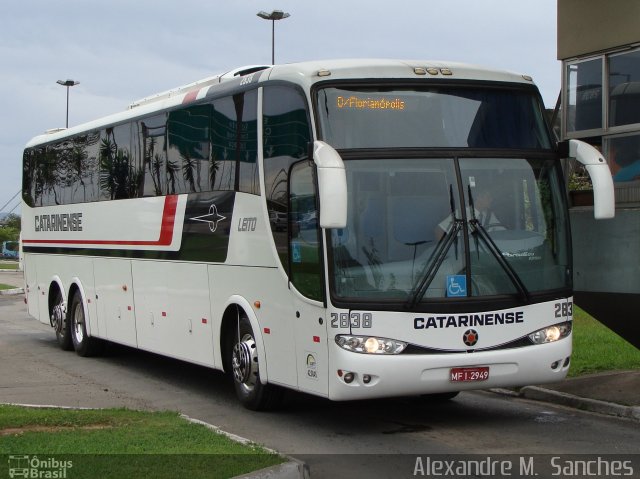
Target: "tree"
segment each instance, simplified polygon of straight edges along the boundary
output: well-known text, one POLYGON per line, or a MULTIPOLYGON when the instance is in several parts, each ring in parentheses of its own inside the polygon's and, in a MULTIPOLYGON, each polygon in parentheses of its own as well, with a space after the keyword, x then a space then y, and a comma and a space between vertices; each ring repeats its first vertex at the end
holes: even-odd
POLYGON ((21 219, 19 215, 14 214, 10 214, 5 217, 0 225, 0 241, 17 241, 19 238, 21 227, 21 219))

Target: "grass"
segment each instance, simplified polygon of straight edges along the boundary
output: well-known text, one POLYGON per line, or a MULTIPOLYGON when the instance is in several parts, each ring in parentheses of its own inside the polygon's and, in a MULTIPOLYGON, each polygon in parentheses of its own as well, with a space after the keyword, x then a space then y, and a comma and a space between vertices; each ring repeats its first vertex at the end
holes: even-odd
POLYGON ((640 350, 632 345, 582 310, 574 306, 573 343, 573 351, 569 376, 575 376, 613 370, 627 370, 640 368, 640 350))
POLYGON ((14 289, 16 287, 14 286, 8 285, 6 284, 0 283, 0 290, 14 289))
POLYGON ((0 473, 10 456, 37 455, 40 460, 52 457, 59 461, 71 461, 73 466, 67 477, 81 478, 88 477, 118 478, 123 477, 151 477, 155 478, 184 477, 194 478, 205 477, 229 478, 284 462, 283 458, 254 445, 242 445, 201 425, 190 423, 174 412, 142 412, 123 409, 79 410, 47 408, 29 408, 0 404, 0 464, 0 473))
POLYGON ((18 268, 18 263, 4 262, 0 262, 0 270, 17 270, 18 268))

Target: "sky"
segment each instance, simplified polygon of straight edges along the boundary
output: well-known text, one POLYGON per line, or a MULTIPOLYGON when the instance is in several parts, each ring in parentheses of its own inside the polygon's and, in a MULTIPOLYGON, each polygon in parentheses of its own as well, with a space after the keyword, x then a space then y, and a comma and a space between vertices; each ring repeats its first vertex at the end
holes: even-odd
POLYGON ((57 80, 73 79, 81 83, 70 89, 69 125, 73 126, 123 110, 135 100, 245 65, 271 64, 271 22, 257 17, 257 12, 278 9, 290 13, 290 17, 275 23, 275 63, 337 58, 385 58, 458 61, 513 71, 532 76, 540 90, 547 108, 553 108, 560 90, 561 75, 560 62, 556 60, 556 0, 288 0, 21 0, 4 3, 0 20, 0 160, 0 211, 7 212, 19 203, 19 196, 9 201, 21 188, 21 162, 24 145, 33 137, 49 129, 65 126, 66 106, 66 88, 56 84, 57 80))

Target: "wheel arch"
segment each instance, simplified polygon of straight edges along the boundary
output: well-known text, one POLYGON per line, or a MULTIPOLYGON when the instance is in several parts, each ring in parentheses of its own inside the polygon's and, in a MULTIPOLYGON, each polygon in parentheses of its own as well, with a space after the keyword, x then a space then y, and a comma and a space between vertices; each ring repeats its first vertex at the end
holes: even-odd
POLYGON ((67 297, 63 283, 59 276, 55 275, 51 278, 49 285, 47 298, 48 310, 48 317, 50 318, 53 312, 53 308, 55 305, 55 293, 59 292, 62 298, 63 302, 63 309, 66 315, 68 302, 67 301, 67 297))
POLYGON ((218 344, 221 354, 222 370, 228 373, 231 369, 229 362, 230 354, 229 347, 228 336, 233 333, 237 325, 238 314, 243 312, 250 322, 258 352, 258 359, 260 366, 260 382, 265 385, 268 381, 268 372, 265 348, 262 333, 259 322, 249 302, 245 298, 235 295, 229 298, 225 305, 218 337, 218 344))

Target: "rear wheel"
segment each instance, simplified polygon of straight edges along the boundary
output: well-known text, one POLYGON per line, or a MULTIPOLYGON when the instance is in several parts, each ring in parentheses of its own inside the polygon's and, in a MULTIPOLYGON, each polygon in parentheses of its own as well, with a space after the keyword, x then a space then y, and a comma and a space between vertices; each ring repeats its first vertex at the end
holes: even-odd
POLYGON ((56 339, 61 349, 69 351, 73 349, 73 345, 70 332, 70 326, 65 309, 63 297, 60 291, 56 289, 52 309, 51 308, 50 322, 56 333, 56 339))
POLYGON ((240 402, 247 408, 253 410, 267 410, 276 408, 280 403, 282 395, 282 390, 276 386, 260 383, 260 367, 255 337, 248 318, 242 313, 238 319, 238 323, 232 336, 232 344, 230 348, 230 362, 236 394, 240 402))
POLYGON ((102 344, 100 340, 88 336, 86 328, 86 319, 82 301, 82 297, 79 291, 76 291, 71 302, 71 306, 69 310, 69 315, 70 329, 73 346, 79 356, 85 357, 92 356, 100 352, 102 344))

